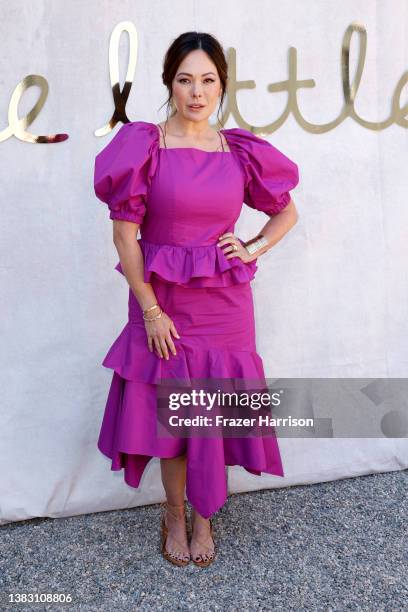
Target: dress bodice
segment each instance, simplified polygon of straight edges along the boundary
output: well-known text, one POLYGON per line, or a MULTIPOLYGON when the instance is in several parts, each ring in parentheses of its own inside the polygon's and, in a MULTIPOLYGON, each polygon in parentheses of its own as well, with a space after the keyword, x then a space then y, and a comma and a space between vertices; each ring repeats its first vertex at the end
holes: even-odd
MULTIPOLYGON (((233 232, 244 203, 271 216, 281 211, 290 201, 289 190, 295 187, 299 179, 297 165, 267 141, 241 128, 221 129, 231 151, 206 151, 193 147, 171 148, 160 147, 159 127, 152 123, 137 121, 124 124, 110 142, 95 158, 94 184, 96 196, 110 207, 110 218, 131 221, 140 225, 140 237, 138 241, 144 256, 144 280, 148 283, 154 273, 166 281, 192 287, 226 286, 252 280, 257 269, 256 260, 245 264, 239 257, 226 259, 222 248, 217 246, 218 237, 227 232, 233 232)), ((120 263, 115 267, 122 273, 120 263)))

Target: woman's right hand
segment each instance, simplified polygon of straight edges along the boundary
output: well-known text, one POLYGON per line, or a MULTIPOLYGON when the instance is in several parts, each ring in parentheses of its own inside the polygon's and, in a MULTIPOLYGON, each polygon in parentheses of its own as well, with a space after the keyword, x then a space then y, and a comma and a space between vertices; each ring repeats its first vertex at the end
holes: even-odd
POLYGON ((170 317, 162 310, 162 316, 159 318, 152 321, 144 320, 148 341, 148 345, 150 352, 153 352, 153 345, 161 359, 163 356, 168 360, 169 358, 168 347, 175 356, 177 353, 171 334, 173 334, 176 338, 180 338, 174 323, 170 317))

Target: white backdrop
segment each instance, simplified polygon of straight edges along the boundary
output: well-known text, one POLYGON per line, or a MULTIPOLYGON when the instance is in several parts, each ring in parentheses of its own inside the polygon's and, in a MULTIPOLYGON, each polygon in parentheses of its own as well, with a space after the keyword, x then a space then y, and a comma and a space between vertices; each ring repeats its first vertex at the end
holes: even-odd
MULTIPOLYGON (((2 130, 7 128, 9 101, 16 86, 27 74, 40 74, 49 82, 49 94, 44 107, 28 131, 36 134, 69 133, 68 141, 52 144, 29 144, 13 136, 0 143, 0 171, 2 214, 1 269, 2 284, 0 518, 3 523, 39 516, 65 516, 140 505, 164 499, 158 458, 151 461, 138 491, 123 483, 123 472, 110 472, 110 462, 95 447, 112 372, 100 366, 102 359, 127 320, 127 286, 123 276, 113 269, 118 260, 106 207, 95 198, 92 181, 94 157, 113 135, 98 138, 93 133, 108 122, 113 112, 108 64, 109 38, 118 22, 131 20, 139 33, 139 52, 134 82, 127 105, 128 119, 158 122, 166 116, 157 110, 167 97, 160 79, 162 57, 171 40, 184 31, 197 29, 215 34, 226 48, 236 48, 238 80, 255 79, 257 88, 238 93, 240 114, 252 125, 264 125, 276 120, 286 108, 287 93, 268 93, 266 85, 287 79, 289 46, 298 49, 298 80, 314 79, 317 86, 298 90, 300 114, 313 124, 327 123, 339 116, 343 105, 340 58, 343 35, 350 22, 362 23, 368 34, 367 58, 355 105, 356 114, 376 123, 389 117, 394 88, 408 65, 408 5, 403 0, 384 3, 367 0, 316 2, 259 0, 187 1, 91 1, 16 0, 0 5, 2 84, 0 96, 2 130)), ((292 194, 300 215, 297 226, 277 245, 259 259, 257 276, 253 284, 256 312, 258 351, 263 358, 267 377, 408 377, 406 240, 408 223, 407 130, 396 124, 379 131, 368 129, 350 117, 328 132, 316 135, 302 129, 292 115, 268 139, 298 163, 302 179, 292 194)), ((252 476, 239 467, 229 468, 229 492, 317 482, 408 467, 408 438, 387 439, 379 432, 378 438, 360 439, 279 440, 286 477, 252 476)), ((268 218, 245 206, 235 232, 244 239, 254 236, 268 218)), ((22 118, 38 100, 38 88, 30 88, 18 107, 22 118)), ((127 67, 127 35, 121 36, 121 83, 127 67)), ((237 126, 231 118, 225 127, 237 126)))

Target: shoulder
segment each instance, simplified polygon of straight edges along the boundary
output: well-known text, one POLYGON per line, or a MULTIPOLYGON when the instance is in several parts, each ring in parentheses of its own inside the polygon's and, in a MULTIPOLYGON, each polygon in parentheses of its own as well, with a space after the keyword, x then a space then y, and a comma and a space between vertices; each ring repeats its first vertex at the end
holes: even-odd
POLYGON ((158 140, 158 129, 156 125, 152 123, 144 121, 131 121, 122 125, 116 133, 111 142, 114 140, 118 140, 124 143, 135 140, 136 139, 147 144, 154 143, 158 140))
POLYGON ((246 129, 240 128, 232 128, 223 130, 232 150, 236 152, 244 167, 247 179, 247 185, 250 180, 253 192, 258 188, 263 192, 269 191, 268 198, 272 192, 276 195, 277 190, 283 187, 285 192, 295 187, 299 181, 299 169, 294 160, 267 140, 246 129))
POLYGON ((269 155, 273 150, 277 151, 277 149, 267 140, 255 134, 249 130, 242 128, 229 128, 221 130, 233 147, 249 154, 258 155, 268 151, 269 155))
POLYGON ((298 172, 298 168, 295 162, 279 148, 267 140, 244 128, 230 128, 223 131, 233 150, 236 150, 241 158, 247 166, 255 166, 259 168, 263 166, 271 168, 280 169, 296 173, 298 172))
POLYGON ((140 133, 152 135, 158 134, 158 127, 153 123, 141 120, 136 121, 130 121, 122 125, 119 131, 123 131, 127 133, 140 133))
POLYGON ((128 163, 132 161, 143 160, 153 157, 159 145, 159 140, 158 129, 154 124, 144 121, 136 121, 123 124, 106 145, 100 150, 95 159, 97 164, 110 164, 114 163, 119 166, 122 163, 128 163))
POLYGON ((98 198, 109 205, 115 216, 111 216, 112 219, 140 220, 144 207, 141 200, 147 193, 157 162, 156 150, 158 142, 156 125, 143 121, 136 121, 123 124, 113 137, 95 157, 94 170, 94 182, 95 192, 98 198), (124 212, 120 207, 124 207, 124 212))
POLYGON ((235 139, 250 140, 252 139, 262 141, 262 139, 249 130, 242 128, 235 127, 233 128, 225 128, 221 130, 223 132, 235 139))

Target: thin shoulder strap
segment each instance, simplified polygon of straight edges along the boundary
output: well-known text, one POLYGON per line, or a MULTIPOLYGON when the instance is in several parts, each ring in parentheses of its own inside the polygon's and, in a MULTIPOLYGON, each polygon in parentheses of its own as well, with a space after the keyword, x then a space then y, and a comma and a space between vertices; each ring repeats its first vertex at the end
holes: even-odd
MULTIPOLYGON (((159 124, 157 124, 161 131, 163 136, 163 140, 164 146, 166 149, 167 147, 165 136, 165 132, 163 130, 162 126, 159 124)), ((224 145, 220 131, 217 131, 218 135, 219 135, 223 152, 225 152, 224 145)))
POLYGON ((159 123, 158 126, 159 127, 161 131, 163 136, 163 140, 165 148, 167 148, 165 137, 165 132, 163 132, 163 129, 161 125, 159 123))
POLYGON ((217 131, 218 134, 220 138, 221 142, 221 144, 223 152, 225 152, 224 149, 224 145, 220 131, 217 131))

